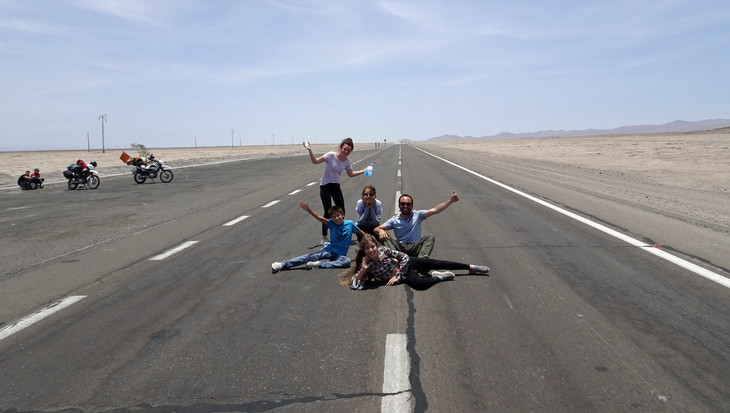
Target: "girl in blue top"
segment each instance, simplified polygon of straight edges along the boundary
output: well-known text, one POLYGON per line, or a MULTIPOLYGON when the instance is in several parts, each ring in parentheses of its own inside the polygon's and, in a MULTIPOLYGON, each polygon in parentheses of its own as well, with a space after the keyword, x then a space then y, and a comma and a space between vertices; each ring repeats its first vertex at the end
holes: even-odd
MULTIPOLYGON (((345 205, 343 195, 340 186, 340 176, 345 170, 350 178, 363 174, 365 170, 353 171, 350 163, 349 156, 354 148, 354 144, 352 138, 345 138, 340 144, 338 152, 328 152, 319 157, 315 157, 307 141, 302 144, 308 150, 312 164, 326 163, 324 172, 321 179, 320 190, 320 197, 322 201, 324 212, 324 217, 329 219, 329 209, 332 205, 332 201, 344 211, 345 205)), ((327 241, 327 226, 322 224, 322 244, 324 245, 327 241)))

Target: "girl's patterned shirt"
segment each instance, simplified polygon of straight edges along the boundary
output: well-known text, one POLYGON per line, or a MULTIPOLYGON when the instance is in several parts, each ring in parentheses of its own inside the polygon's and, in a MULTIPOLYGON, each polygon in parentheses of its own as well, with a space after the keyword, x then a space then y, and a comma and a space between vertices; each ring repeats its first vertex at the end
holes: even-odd
MULTIPOLYGON (((369 261, 367 273, 381 282, 386 283, 391 278, 393 273, 398 270, 395 276, 400 283, 405 277, 403 271, 407 265, 410 257, 407 254, 384 247, 378 247, 379 259, 376 261, 369 261)), ((364 289, 365 276, 358 283, 356 274, 352 279, 351 288, 356 290, 360 290, 364 289)))

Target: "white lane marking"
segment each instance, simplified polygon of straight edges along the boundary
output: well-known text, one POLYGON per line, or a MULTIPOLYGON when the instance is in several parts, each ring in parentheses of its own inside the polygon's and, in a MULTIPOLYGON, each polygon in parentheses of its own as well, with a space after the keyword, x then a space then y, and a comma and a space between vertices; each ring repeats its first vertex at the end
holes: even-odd
POLYGON ((656 247, 635 239, 612 229, 554 205, 513 188, 445 159, 418 148, 415 148, 429 155, 445 162, 487 181, 528 199, 591 227, 614 237, 675 264, 692 272, 726 287, 730 289, 730 279, 685 260, 668 253, 656 247))
POLYGON ((293 195, 298 193, 302 191, 301 189, 296 189, 298 190, 295 190, 289 193, 288 195, 293 195))
POLYGON ((5 211, 9 211, 18 210, 27 209, 31 207, 29 206, 21 206, 19 207, 10 207, 5 209, 5 211))
POLYGON ((407 339, 405 334, 388 334, 386 338, 386 343, 382 392, 389 395, 383 397, 381 401, 381 412, 408 412, 412 411, 410 402, 411 396, 409 379, 410 367, 409 357, 407 351, 407 339))
POLYGON ((231 226, 236 224, 244 220, 249 217, 248 215, 244 215, 239 217, 224 224, 222 225, 225 226, 231 226))
POLYGON ((401 177, 401 169, 398 169, 397 173, 397 177, 401 177))
POLYGON ((193 245, 199 241, 187 241, 179 246, 169 250, 163 253, 153 257, 148 260, 162 260, 193 245))
POLYGON ((280 202, 280 200, 275 200, 268 203, 267 204, 262 206, 261 208, 267 208, 272 206, 280 202))
POLYGON ((34 313, 20 320, 1 329, 0 330, 0 340, 1 340, 57 312, 87 297, 84 294, 79 296, 70 296, 53 303, 34 313))
POLYGON ((319 182, 313 181, 315 182, 312 182, 306 185, 307 187, 312 186, 318 183, 319 182))
POLYGON ((397 192, 396 190, 395 203, 394 210, 394 214, 399 214, 399 200, 401 196, 401 192, 399 189, 397 192))

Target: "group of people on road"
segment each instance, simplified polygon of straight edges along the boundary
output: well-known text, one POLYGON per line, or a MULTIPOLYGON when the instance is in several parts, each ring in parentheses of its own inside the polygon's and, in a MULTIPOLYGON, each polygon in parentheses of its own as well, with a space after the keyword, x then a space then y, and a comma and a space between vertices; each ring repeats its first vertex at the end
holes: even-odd
POLYGON ((435 245, 435 236, 429 232, 422 236, 421 224, 424 220, 443 211, 460 198, 454 190, 447 200, 427 210, 414 210, 413 196, 406 194, 401 195, 398 201, 399 213, 381 224, 382 204, 376 197, 376 189, 372 184, 365 185, 355 208, 357 216, 356 221, 346 220, 344 199, 340 186, 340 176, 345 171, 349 177, 361 176, 366 170, 353 171, 349 157, 355 147, 351 137, 341 141, 338 152, 328 152, 319 157, 315 156, 308 142, 302 144, 308 150, 312 164, 326 163, 320 186, 320 197, 323 205, 324 215, 317 214, 305 201, 299 201, 299 206, 322 223, 322 248, 316 251, 279 262, 272 263, 272 274, 304 265, 306 269, 321 268, 348 268, 340 274, 340 283, 355 290, 363 290, 368 282, 389 285, 404 283, 417 290, 423 290, 441 281, 454 280, 455 274, 451 270, 467 270, 469 274, 488 274, 488 266, 433 259, 429 258, 435 245), (354 233, 359 241, 354 266, 347 255, 354 233), (393 231, 394 238, 388 235, 389 230, 393 231))
POLYGON ((26 170, 24 174, 19 177, 17 183, 21 189, 28 189, 43 188, 42 184, 46 180, 40 176, 40 172, 39 168, 35 168, 32 174, 30 170, 26 170))

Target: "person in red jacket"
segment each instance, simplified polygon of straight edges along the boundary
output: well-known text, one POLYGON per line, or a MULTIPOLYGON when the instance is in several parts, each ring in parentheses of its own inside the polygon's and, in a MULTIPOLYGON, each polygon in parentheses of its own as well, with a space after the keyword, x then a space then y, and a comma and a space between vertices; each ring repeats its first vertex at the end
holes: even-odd
POLYGON ((82 179, 86 179, 88 173, 88 169, 87 165, 82 159, 78 159, 76 162, 77 168, 76 167, 77 172, 82 179))
POLYGON ((31 179, 38 184, 39 188, 43 188, 42 183, 44 182, 44 178, 41 177, 39 168, 35 168, 33 173, 31 174, 30 175, 31 179))

